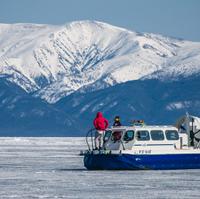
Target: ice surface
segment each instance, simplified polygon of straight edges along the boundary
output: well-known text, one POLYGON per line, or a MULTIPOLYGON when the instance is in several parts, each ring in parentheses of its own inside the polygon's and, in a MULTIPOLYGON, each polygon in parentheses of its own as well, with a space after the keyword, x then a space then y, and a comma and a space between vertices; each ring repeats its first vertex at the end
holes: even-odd
POLYGON ((86 146, 83 138, 68 138, 0 138, 0 198, 75 198, 87 199, 100 198, 154 198, 179 198, 183 199, 194 198, 199 198, 200 188, 200 170, 157 171, 88 171, 83 167, 82 157, 78 156, 79 150, 85 149, 86 146))

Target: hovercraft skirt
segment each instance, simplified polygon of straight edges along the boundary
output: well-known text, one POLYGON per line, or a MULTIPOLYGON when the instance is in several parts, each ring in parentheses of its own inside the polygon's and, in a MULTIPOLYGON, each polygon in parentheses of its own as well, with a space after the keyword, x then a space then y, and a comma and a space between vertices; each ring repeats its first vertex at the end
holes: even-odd
POLYGON ((160 154, 152 155, 154 154, 148 155, 116 154, 88 154, 90 153, 84 155, 84 165, 87 169, 92 170, 144 170, 148 169, 157 170, 161 170, 182 169, 200 169, 200 154, 160 154))

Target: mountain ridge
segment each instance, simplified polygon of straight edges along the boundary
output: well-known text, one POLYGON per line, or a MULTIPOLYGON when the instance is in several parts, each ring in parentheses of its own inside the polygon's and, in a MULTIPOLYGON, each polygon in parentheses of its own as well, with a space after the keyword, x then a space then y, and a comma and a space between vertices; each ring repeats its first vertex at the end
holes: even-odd
MULTIPOLYGON (((85 91, 101 89, 128 81, 146 78, 158 78, 161 76, 166 76, 170 77, 173 72, 175 79, 184 69, 186 75, 192 75, 199 70, 200 43, 181 40, 154 34, 135 32, 100 22, 87 20, 69 23, 61 26, 55 26, 40 24, 18 24, 10 25, 11 31, 10 40, 3 45, 2 43, 5 38, 5 36, 0 39, 0 46, 2 46, 0 64, 0 74, 8 74, 13 76, 8 79, 23 88, 23 89, 37 97, 44 99, 50 103, 56 103, 59 99, 79 90, 85 91), (193 66, 193 61, 196 68, 190 69, 191 65, 193 66), (5 48, 5 44, 9 44, 9 48, 5 48), (15 40, 13 45, 11 40, 15 40), (27 51, 28 46, 31 48, 27 51), (192 58, 188 57, 192 54, 192 58)), ((0 25, 0 35, 5 34, 5 29, 2 34, 0 25)))

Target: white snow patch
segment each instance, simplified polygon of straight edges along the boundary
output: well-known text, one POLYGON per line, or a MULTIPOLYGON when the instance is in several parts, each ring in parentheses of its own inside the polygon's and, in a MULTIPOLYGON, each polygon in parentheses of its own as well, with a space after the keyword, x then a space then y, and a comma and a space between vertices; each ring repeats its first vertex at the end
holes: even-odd
POLYGON ((191 103, 190 101, 185 101, 181 102, 175 102, 171 103, 166 106, 166 109, 171 111, 172 110, 177 109, 181 109, 189 107, 191 103))

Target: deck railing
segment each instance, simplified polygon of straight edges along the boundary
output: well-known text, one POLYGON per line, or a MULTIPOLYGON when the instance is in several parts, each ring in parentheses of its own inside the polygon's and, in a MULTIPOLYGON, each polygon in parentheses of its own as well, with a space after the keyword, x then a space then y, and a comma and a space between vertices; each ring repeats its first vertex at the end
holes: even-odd
POLYGON ((95 137, 96 129, 93 128, 89 130, 86 135, 86 143, 88 147, 89 152, 90 151, 93 151, 95 147, 94 148, 95 144, 95 137))

